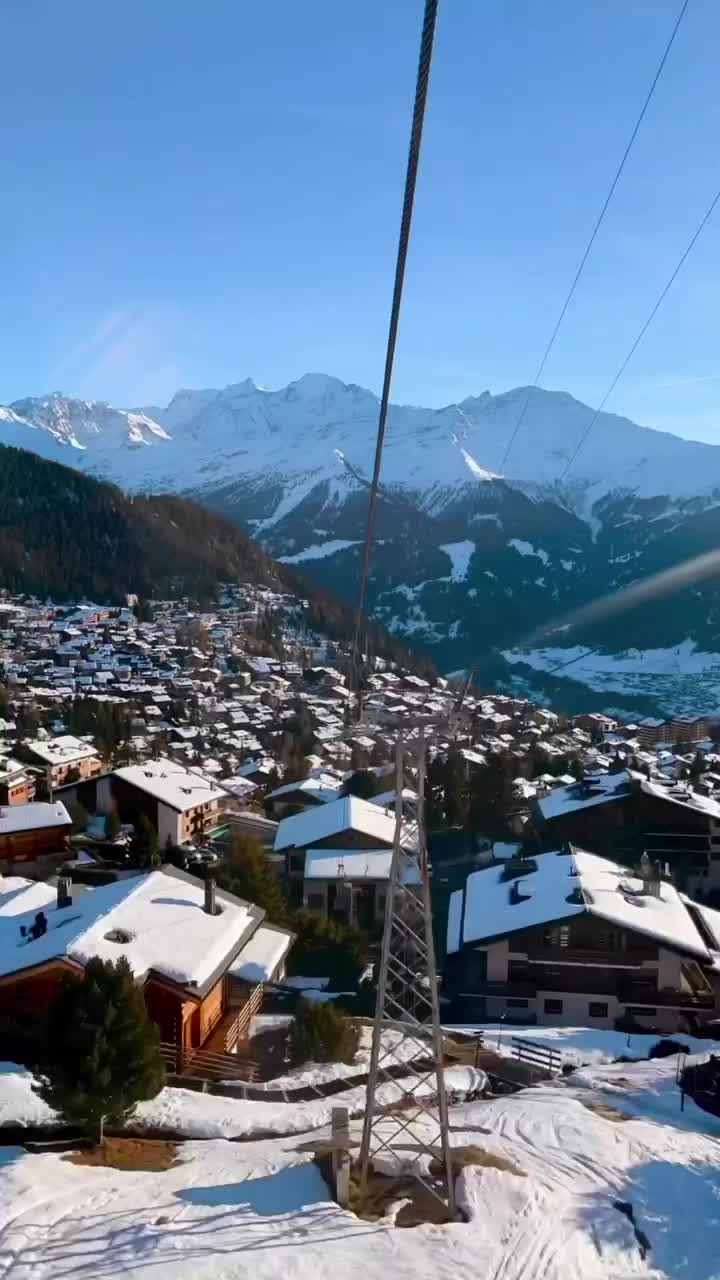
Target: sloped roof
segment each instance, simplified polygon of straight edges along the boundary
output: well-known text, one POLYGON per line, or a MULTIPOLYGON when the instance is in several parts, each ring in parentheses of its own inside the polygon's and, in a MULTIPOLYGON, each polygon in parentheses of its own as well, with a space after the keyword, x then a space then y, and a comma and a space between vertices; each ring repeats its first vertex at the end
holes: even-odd
POLYGON ((171 759, 161 758, 157 760, 149 760, 141 764, 126 766, 114 770, 114 776, 136 787, 176 811, 181 812, 212 801, 223 799, 225 793, 210 779, 205 777, 198 771, 190 771, 171 759))
POLYGON ((353 795, 347 795, 329 803, 283 819, 279 825, 274 844, 275 851, 295 847, 306 847, 334 835, 350 830, 379 839, 391 847, 394 839, 394 817, 388 815, 375 805, 353 795))
POLYGON ((545 853, 532 859, 535 868, 517 880, 502 880, 504 868, 496 866, 470 873, 464 887, 451 895, 448 922, 447 947, 449 953, 458 951, 463 944, 500 937, 528 928, 585 914, 589 914, 705 960, 714 959, 682 897, 671 884, 662 881, 659 898, 644 892, 644 882, 623 866, 580 849, 545 853))
POLYGON ((220 889, 215 893, 219 913, 211 916, 203 910, 205 886, 200 880, 169 867, 144 875, 130 877, 92 890, 62 909, 53 903, 30 902, 24 911, 5 910, 0 896, 0 977, 56 959, 68 959, 83 965, 94 957, 113 961, 125 956, 137 980, 144 980, 151 972, 202 995, 256 930, 265 912, 220 889), (39 908, 44 910, 48 923, 47 932, 36 940, 21 936, 20 926, 30 927, 39 908))

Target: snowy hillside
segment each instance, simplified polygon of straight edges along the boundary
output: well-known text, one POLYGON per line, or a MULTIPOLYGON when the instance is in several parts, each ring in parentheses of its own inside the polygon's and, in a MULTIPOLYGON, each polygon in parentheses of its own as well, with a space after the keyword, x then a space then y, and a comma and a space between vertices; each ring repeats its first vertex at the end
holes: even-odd
MULTIPOLYGON (((559 479, 594 411, 565 393, 534 390, 504 475, 500 475, 505 451, 526 400, 527 388, 495 396, 487 392, 441 409, 393 405, 388 424, 369 604, 387 626, 431 648, 438 665, 453 671, 490 652, 511 651, 514 676, 521 674, 515 654, 536 627, 587 601, 718 545, 720 534, 720 448, 655 431, 610 414, 602 414, 563 484, 559 479)), ((118 483, 128 490, 187 492, 238 521, 276 557, 296 566, 350 601, 356 594, 378 415, 378 399, 370 390, 321 374, 309 374, 279 390, 262 389, 249 379, 220 390, 181 390, 166 407, 127 410, 59 395, 21 400, 0 411, 0 439, 118 483)), ((720 633, 720 595, 712 583, 679 604, 621 621, 588 641, 607 653, 690 645, 713 653, 720 633)))

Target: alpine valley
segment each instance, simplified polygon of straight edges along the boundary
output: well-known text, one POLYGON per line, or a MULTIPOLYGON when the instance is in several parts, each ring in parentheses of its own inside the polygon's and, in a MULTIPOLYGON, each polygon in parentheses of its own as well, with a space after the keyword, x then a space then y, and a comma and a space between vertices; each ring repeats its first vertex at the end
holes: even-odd
MULTIPOLYGON (((505 469, 501 463, 529 391, 525 387, 494 396, 488 392, 436 410, 396 404, 389 414, 369 599, 370 611, 390 630, 427 649, 443 671, 463 670, 479 659, 483 681, 551 699, 569 709, 602 708, 640 715, 705 713, 720 708, 720 590, 713 580, 540 646, 531 636, 539 627, 596 598, 720 545, 720 447, 682 439, 603 412, 564 481, 558 480, 593 417, 593 410, 565 393, 534 389, 505 469)), ((181 390, 166 407, 121 409, 56 393, 0 406, 0 441, 115 483, 130 492, 174 493, 192 497, 236 521, 276 559, 295 566, 350 603, 356 599, 379 403, 373 392, 322 374, 309 374, 279 390, 266 390, 249 380, 218 390, 181 390)))

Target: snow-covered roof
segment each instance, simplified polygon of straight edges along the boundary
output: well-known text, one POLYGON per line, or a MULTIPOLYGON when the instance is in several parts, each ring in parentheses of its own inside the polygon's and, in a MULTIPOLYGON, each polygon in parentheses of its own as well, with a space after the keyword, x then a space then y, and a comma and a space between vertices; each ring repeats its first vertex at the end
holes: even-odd
POLYGON ((248 982, 259 983, 271 981, 285 958, 293 941, 294 935, 288 931, 264 924, 259 927, 234 960, 228 971, 233 976, 248 982))
POLYGON ((686 806, 707 814, 716 819, 720 819, 720 803, 715 799, 700 794, 687 785, 676 783, 669 787, 642 778, 641 785, 643 793, 677 804, 686 806))
POLYGON ((249 795, 258 789, 257 785, 249 780, 238 775, 227 777, 218 781, 218 785, 226 792, 230 792, 239 798, 249 795))
POLYGON ((305 858, 305 879, 352 880, 389 880, 393 850, 378 850, 308 849, 305 858))
POLYGON ((172 760, 162 757, 157 760, 149 760, 139 765, 132 765, 119 768, 114 771, 114 776, 134 786, 176 811, 183 812, 199 805, 223 798, 225 794, 215 783, 198 772, 189 770, 172 760))
POLYGON ((269 793, 267 799, 275 799, 298 792, 311 799, 324 803, 329 803, 338 798, 341 782, 336 778, 327 774, 319 774, 300 781, 291 782, 280 786, 269 793))
MULTIPOLYGON (((396 791, 392 789, 383 792, 371 798, 369 803, 387 810, 388 809, 394 810, 396 799, 396 791)), ((402 799, 410 803, 416 803, 418 799, 417 793, 412 789, 407 787, 402 790, 402 799)))
POLYGON ((469 874, 464 891, 458 889, 451 895, 447 940, 449 952, 457 951, 463 943, 475 942, 586 913, 599 917, 620 927, 650 936, 658 942, 687 952, 708 961, 712 956, 681 896, 671 884, 662 881, 659 898, 646 892, 643 881, 621 865, 582 850, 575 850, 569 855, 565 852, 552 852, 537 856, 529 863, 534 869, 514 880, 503 880, 504 868, 495 866, 469 874))
POLYGON ((56 890, 46 882, 40 881, 35 882, 18 876, 0 876, 0 917, 15 916, 27 911, 37 911, 56 899, 56 890))
POLYGON ((596 775, 574 783, 570 786, 557 788, 537 801, 543 819, 551 819, 567 813, 603 804, 629 792, 630 774, 624 770, 620 772, 596 775))
POLYGON ((23 831, 69 826, 73 823, 63 802, 32 802, 32 803, 3 806, 0 810, 0 837, 23 831))
MULTIPOLYGON (((392 849, 385 850, 327 849, 314 850, 310 849, 306 852, 304 875, 307 880, 343 880, 351 882, 364 881, 389 881, 393 853, 392 849)), ((419 883, 419 872, 416 862, 408 861, 403 877, 405 883, 419 883)))
POLYGON ((39 905, 35 903, 21 914, 5 912, 0 897, 0 975, 5 975, 62 957, 84 964, 93 957, 114 961, 124 955, 137 979, 142 980, 152 971, 182 986, 200 989, 252 934, 262 918, 262 910, 222 891, 215 892, 220 913, 212 916, 204 911, 205 884, 191 877, 167 868, 93 889, 67 907, 44 906, 48 924, 47 932, 35 940, 21 937, 19 925, 31 925, 39 905))
POLYGON ((11 757, 5 757, 0 762, 0 781, 6 781, 15 775, 21 774, 25 771, 26 767, 23 763, 11 757))
POLYGON ((274 844, 275 850, 301 846, 307 847, 318 841, 348 830, 354 830, 366 836, 371 836, 391 846, 394 838, 394 818, 372 804, 356 796, 348 795, 334 801, 286 818, 280 822, 274 844))
POLYGON ((68 764, 74 761, 98 756, 98 752, 95 747, 72 735, 63 735, 47 740, 37 739, 28 744, 28 748, 37 757, 52 766, 68 764))

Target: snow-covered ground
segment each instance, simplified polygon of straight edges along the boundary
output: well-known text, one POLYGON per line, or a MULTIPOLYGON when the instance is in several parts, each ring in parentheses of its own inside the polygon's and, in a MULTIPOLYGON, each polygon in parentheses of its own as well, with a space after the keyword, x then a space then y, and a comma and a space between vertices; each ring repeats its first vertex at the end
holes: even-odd
MULTIPOLYGON (((163 1173, 135 1173, 70 1165, 57 1154, 30 1155, 17 1148, 0 1149, 0 1275, 7 1280, 84 1280, 121 1275, 127 1280, 238 1280, 252 1272, 254 1280, 337 1280, 338 1274, 350 1280, 415 1280, 419 1278, 499 1280, 715 1280, 720 1276, 720 1125, 688 1103, 681 1115, 672 1061, 591 1067, 571 1079, 506 1098, 451 1107, 452 1141, 456 1146, 473 1145, 512 1164, 514 1172, 472 1165, 461 1175, 459 1193, 470 1222, 402 1230, 388 1220, 367 1223, 335 1205, 300 1138, 290 1136, 240 1143, 213 1140, 182 1145, 177 1166, 163 1173), (635 1118, 614 1120, 587 1107, 600 1101, 635 1118), (631 1205, 638 1233, 650 1243, 646 1257, 630 1219, 617 1205, 631 1205)), ((243 1104, 176 1092, 178 1110, 217 1104, 233 1114, 243 1104)), ((292 1126, 298 1108, 286 1108, 292 1126)), ((10 1076, 0 1074, 0 1095, 10 1076)))
MULTIPOLYGON (((658 1043, 658 1034, 630 1034, 613 1030, 563 1026, 557 1027, 544 1026, 524 1028, 502 1024, 465 1024, 446 1025, 449 1035, 454 1030, 472 1033, 482 1032, 485 1046, 505 1055, 512 1055, 512 1039, 518 1036, 559 1051, 563 1061, 578 1065, 609 1063, 622 1056, 640 1059, 646 1058, 652 1046, 658 1043)), ((692 1054, 720 1053, 720 1042, 678 1033, 673 1039, 687 1046, 692 1054)))
POLYGON ((619 653, 597 653, 581 645, 551 646, 535 649, 516 649, 503 651, 503 656, 510 665, 523 664, 538 672, 552 672, 556 678, 570 678, 597 692, 616 694, 621 702, 622 695, 645 695, 654 699, 660 709, 669 715, 707 714, 708 708, 720 707, 720 653, 699 651, 693 641, 688 639, 675 646, 645 650, 632 649, 619 653))

